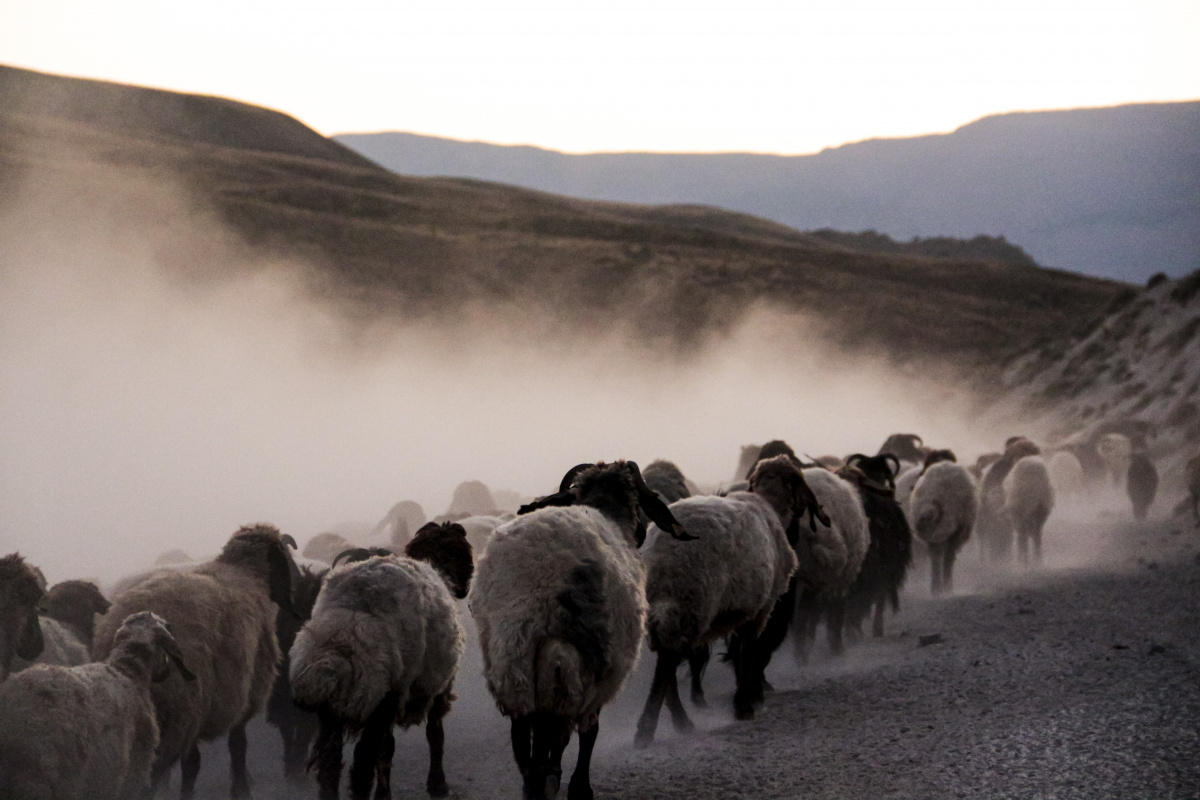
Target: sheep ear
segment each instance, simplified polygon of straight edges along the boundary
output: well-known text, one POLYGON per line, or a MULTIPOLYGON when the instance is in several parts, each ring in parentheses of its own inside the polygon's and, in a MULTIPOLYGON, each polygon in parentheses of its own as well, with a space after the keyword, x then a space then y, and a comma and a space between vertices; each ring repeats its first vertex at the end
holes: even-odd
MULTIPOLYGON (((158 643, 163 651, 179 672, 184 681, 189 682, 195 681, 197 676, 187 667, 177 642, 168 630, 164 629, 159 632, 158 643)), ((165 679, 165 675, 160 679, 165 679)))
POLYGON ((797 520, 807 511, 810 517, 810 530, 816 532, 816 524, 818 520, 827 527, 832 527, 829 518, 822 509, 816 497, 801 474, 795 488, 795 505, 794 516, 797 520))
MULTIPOLYGON (((641 475, 640 470, 635 462, 627 461, 626 466, 634 480, 638 495, 638 503, 649 519, 674 538, 681 541, 696 540, 698 537, 688 533, 680 523, 676 520, 660 497, 648 487, 641 475)), ((644 531, 642 535, 644 541, 644 531)))
POLYGON ((41 654, 44 648, 44 640, 36 608, 30 613, 20 640, 16 643, 15 652, 21 658, 27 661, 33 661, 41 654))
POLYGON ((268 555, 269 577, 269 594, 271 601, 275 602, 281 609, 295 616, 292 600, 292 572, 294 565, 287 551, 285 546, 276 547, 272 546, 268 555))
POLYGON ((539 509, 553 506, 556 507, 563 507, 572 505, 577 501, 575 495, 568 491, 561 491, 559 492, 542 498, 528 504, 522 505, 518 510, 518 515, 522 515, 539 509))

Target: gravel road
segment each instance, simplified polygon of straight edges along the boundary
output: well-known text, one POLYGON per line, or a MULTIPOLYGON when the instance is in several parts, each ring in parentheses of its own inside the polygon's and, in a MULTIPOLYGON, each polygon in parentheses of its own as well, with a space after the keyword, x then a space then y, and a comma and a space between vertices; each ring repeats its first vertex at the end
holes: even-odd
MULTIPOLYGON (((808 667, 797 666, 786 641, 767 673, 776 689, 753 722, 733 722, 731 671, 715 659, 705 680, 711 708, 692 711, 698 731, 676 737, 665 714, 656 743, 646 752, 632 749, 634 726, 649 686, 653 658, 644 658, 623 694, 603 714, 592 776, 597 798, 932 798, 1200 798, 1200 534, 1180 524, 1103 521, 1084 524, 1050 521, 1046 567, 1036 571, 980 572, 973 543, 961 555, 957 591, 951 598, 930 599, 927 574, 918 567, 911 576, 900 615, 888 619, 887 637, 859 641, 840 659, 819 650, 808 667), (935 633, 941 641, 922 646, 935 633)), ((453 797, 466 799, 520 798, 520 785, 508 746, 508 729, 483 687, 477 647, 472 639, 459 676, 458 701, 446 722, 448 775, 453 797)), ((257 720, 251 727, 251 758, 256 798, 304 798, 316 795, 286 790, 277 780, 280 748, 274 731, 257 720)), ((399 733, 393 787, 396 798, 422 798, 427 756, 422 730, 399 733)), ((205 747, 199 795, 207 799, 228 797, 227 757, 220 741, 205 747)), ((568 776, 574 762, 573 745, 563 761, 568 776)))

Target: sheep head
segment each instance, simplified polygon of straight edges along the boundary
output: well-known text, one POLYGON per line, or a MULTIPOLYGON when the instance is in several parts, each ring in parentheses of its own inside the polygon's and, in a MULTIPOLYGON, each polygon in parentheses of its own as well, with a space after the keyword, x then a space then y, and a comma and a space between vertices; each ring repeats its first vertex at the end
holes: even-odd
POLYGON ((922 468, 922 474, 935 464, 944 461, 957 463, 956 455, 950 449, 940 449, 931 451, 927 456, 922 468))
POLYGON ((283 611, 295 615, 292 597, 292 586, 299 573, 290 551, 297 548, 296 542, 290 535, 282 534, 272 525, 262 523, 240 528, 225 545, 217 561, 238 566, 260 575, 266 579, 270 598, 283 611))
POLYGON ((0 559, 0 681, 6 680, 14 655, 31 662, 41 654, 44 644, 38 617, 38 606, 44 592, 38 580, 38 575, 31 565, 27 564, 19 554, 14 553, 0 559))
POLYGON ((41 603, 41 607, 46 615, 55 620, 70 626, 78 632, 89 647, 93 639, 95 616, 106 614, 111 605, 94 583, 80 580, 67 580, 59 583, 49 589, 41 603))
POLYGON ((128 616, 114 636, 114 651, 128 647, 151 650, 150 665, 150 676, 152 681, 159 682, 166 680, 169 676, 172 664, 176 668, 184 681, 193 682, 197 677, 187 666, 178 643, 174 637, 166 620, 150 611, 144 611, 128 616))
POLYGON ((881 447, 877 455, 882 455, 886 453, 891 453, 900 459, 915 462, 919 462, 924 458, 925 450, 922 438, 915 434, 899 434, 891 434, 881 447))
POLYGON ((763 497, 775 510, 788 533, 789 542, 795 543, 799 535, 798 523, 806 511, 810 514, 810 528, 815 532, 817 519, 827 526, 831 524, 799 468, 788 455, 780 455, 757 463, 750 477, 750 491, 763 497))
POLYGON ((577 465, 567 472, 560 484, 558 492, 521 507, 517 514, 524 514, 542 508, 557 506, 583 505, 595 508, 625 528, 631 528, 637 546, 641 547, 646 535, 645 523, 641 519, 641 513, 674 538, 681 540, 695 540, 672 515, 666 505, 645 482, 635 461, 618 461, 611 464, 600 463, 577 465))
POLYGON ((862 487, 881 493, 889 494, 894 493, 895 487, 894 479, 900 468, 900 460, 893 453, 885 453, 875 456, 868 456, 861 454, 854 454, 847 457, 845 468, 838 472, 839 476, 852 481, 862 487))
POLYGON ((427 562, 441 574, 452 594, 460 600, 467 596, 474 569, 472 549, 462 525, 453 522, 441 523, 430 522, 420 528, 405 548, 405 555, 413 559, 427 562))

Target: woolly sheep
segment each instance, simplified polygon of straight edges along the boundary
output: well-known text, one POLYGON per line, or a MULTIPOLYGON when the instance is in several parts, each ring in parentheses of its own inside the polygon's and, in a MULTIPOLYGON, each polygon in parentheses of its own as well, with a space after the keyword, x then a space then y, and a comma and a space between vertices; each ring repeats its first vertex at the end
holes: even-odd
POLYGON ((1054 494, 1044 460, 1038 455, 1024 457, 1018 460, 1004 482, 1007 511, 1017 538, 1019 559, 1022 566, 1029 563, 1029 549, 1032 544, 1034 565, 1042 563, 1042 531, 1054 505, 1054 494))
POLYGON ((263 710, 272 687, 280 654, 275 634, 276 607, 291 614, 291 584, 295 567, 289 551, 296 542, 267 523, 239 528, 214 561, 191 570, 153 575, 115 598, 112 608, 97 627, 94 656, 105 659, 114 647, 117 622, 138 611, 152 611, 167 620, 197 681, 188 683, 172 677, 152 686, 151 693, 161 727, 160 742, 152 769, 152 784, 157 788, 166 779, 174 762, 182 760, 181 797, 191 797, 200 765, 199 741, 208 741, 227 734, 232 776, 231 792, 234 797, 247 796, 249 789, 246 768, 246 723, 263 710))
POLYGON ((451 503, 443 518, 455 521, 468 516, 493 515, 497 513, 498 509, 496 502, 489 488, 483 483, 476 480, 461 482, 454 490, 451 503))
POLYGON ((1056 496, 1064 498, 1077 498, 1082 493, 1084 486, 1084 469, 1078 457, 1072 452, 1068 450, 1058 450, 1051 455, 1047 463, 1047 468, 1056 496))
POLYGON ((890 455, 870 457, 857 454, 848 457, 846 466, 837 474, 852 483, 858 491, 868 522, 869 545, 858 574, 847 595, 846 608, 847 620, 854 631, 861 632, 862 621, 873 612, 872 632, 875 637, 884 636, 884 610, 889 603, 894 612, 899 610, 899 593, 912 560, 912 533, 905 513, 895 498, 894 479, 900 465, 898 459, 890 455))
POLYGON ((695 493, 680 469, 674 463, 664 460, 656 460, 648 465, 643 471, 643 477, 647 485, 659 495, 663 502, 669 504, 688 497, 695 493))
MULTIPOLYGON (((670 514, 699 540, 684 543, 652 527, 642 551, 647 570, 646 596, 649 606, 646 628, 650 649, 658 654, 654 680, 638 725, 636 744, 644 747, 652 742, 664 699, 677 729, 685 731, 693 727, 679 699, 675 673, 682 659, 714 640, 733 633, 737 641, 729 644, 736 674, 735 712, 739 719, 751 718, 762 697, 762 672, 771 653, 780 643, 762 638, 769 619, 781 614, 790 618, 794 608, 794 595, 787 594, 798 563, 787 533, 794 519, 808 512, 818 516, 822 513, 798 468, 784 455, 758 462, 751 475, 749 492, 738 492, 725 497, 706 496, 683 499, 669 506, 670 514)), ((699 687, 700 669, 693 663, 693 699, 703 698, 699 687)), ((779 628, 786 635, 788 619, 779 628)))
POLYGON ((501 712, 510 718, 513 751, 527 798, 554 797, 561 777, 561 757, 573 729, 579 730, 579 757, 567 792, 572 800, 592 797, 589 773, 591 755, 598 735, 598 712, 620 689, 637 662, 646 618, 645 567, 637 551, 646 534, 639 517, 639 508, 664 531, 683 538, 688 535, 642 478, 635 463, 620 461, 610 464, 581 464, 568 472, 556 493, 521 508, 522 515, 497 530, 478 566, 468 605, 477 624, 487 685, 501 712))
POLYGON ((953 566, 958 552, 970 537, 979 509, 979 502, 975 484, 968 470, 955 462, 943 461, 931 465, 918 480, 910 499, 910 514, 915 535, 928 546, 931 566, 931 591, 935 596, 953 590, 953 566))
POLYGON ((18 800, 122 800, 142 795, 150 786, 151 765, 160 734, 155 709, 150 696, 151 682, 165 679, 173 661, 183 681, 194 679, 165 620, 150 612, 141 612, 128 617, 113 635, 113 644, 106 661, 73 667, 36 665, 0 685, 0 797, 18 800))
POLYGON ((1131 457, 1126 480, 1126 490, 1131 502, 1135 518, 1139 520, 1145 519, 1157 493, 1159 481, 1158 473, 1152 461, 1143 453, 1135 453, 1131 457))
POLYGON ((974 529, 979 539, 980 547, 985 561, 1003 562, 1010 559, 1014 535, 1013 521, 1009 512, 1004 483, 1016 463, 1023 458, 1040 454, 1040 449, 1026 437, 1014 436, 1006 442, 1004 455, 987 469, 980 486, 978 498, 979 508, 974 529))
POLYGON ((17 657, 30 661, 37 658, 43 650, 44 644, 38 613, 38 605, 44 595, 44 591, 32 566, 26 563, 17 552, 0 559, 0 683, 7 679, 14 661, 17 657))
POLYGON ((300 629, 290 653, 292 695, 298 705, 318 713, 320 728, 312 753, 322 800, 337 799, 345 733, 360 734, 350 776, 353 797, 367 798, 375 782, 375 797, 390 797, 390 772, 394 749, 393 725, 409 726, 424 722, 431 756, 426 790, 437 798, 449 793, 443 767, 444 734, 441 722, 454 698, 451 691, 465 639, 454 600, 466 596, 473 571, 471 549, 462 525, 429 523, 416 533, 403 556, 376 556, 334 568, 325 581, 308 622, 300 629))
POLYGON ((843 650, 842 637, 844 623, 846 596, 860 569, 869 544, 868 522, 857 491, 849 482, 820 467, 802 469, 803 477, 830 521, 820 521, 815 531, 801 530, 796 545, 798 559, 796 612, 793 624, 793 639, 797 660, 805 662, 818 624, 823 615, 826 621, 829 645, 832 652, 839 655, 843 650))
POLYGON ((281 613, 276 616, 276 637, 283 657, 266 706, 266 721, 279 730, 283 743, 283 773, 286 781, 296 784, 304 781, 309 749, 318 731, 317 715, 300 708, 293 700, 289 674, 290 660, 289 652, 302 624, 311 618, 314 605, 330 565, 322 562, 307 564, 297 559, 298 573, 292 585, 293 614, 281 613))

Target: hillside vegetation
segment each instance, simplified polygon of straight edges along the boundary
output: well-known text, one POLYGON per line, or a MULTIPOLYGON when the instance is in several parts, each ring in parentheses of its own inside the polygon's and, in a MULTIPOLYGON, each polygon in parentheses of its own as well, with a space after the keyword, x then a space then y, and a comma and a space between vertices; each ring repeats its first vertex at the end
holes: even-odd
POLYGON ((810 235, 758 218, 705 206, 647 206, 579 200, 478 180, 397 176, 282 114, 234 102, 0 68, 0 187, 7 202, 17 202, 21 184, 56 174, 86 183, 115 169, 128 178, 182 181, 198 201, 210 205, 251 246, 303 262, 313 289, 356 314, 444 314, 474 303, 516 306, 563 327, 627 326, 652 345, 687 349, 732 328, 747 310, 762 303, 813 319, 839 344, 913 363, 933 359, 958 367, 995 370, 1036 341, 1062 341, 1101 312, 1124 285, 1026 264, 975 260, 957 251, 942 259, 862 247, 854 240, 810 235))

